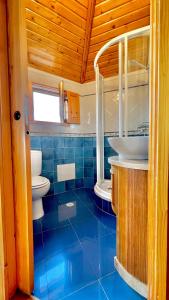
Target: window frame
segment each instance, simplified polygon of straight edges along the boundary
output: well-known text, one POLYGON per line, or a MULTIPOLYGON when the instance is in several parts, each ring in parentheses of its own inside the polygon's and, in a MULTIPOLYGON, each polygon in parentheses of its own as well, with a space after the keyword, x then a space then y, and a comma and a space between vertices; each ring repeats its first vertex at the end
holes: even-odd
POLYGON ((66 124, 64 121, 64 97, 61 97, 61 94, 58 88, 53 87, 45 85, 32 82, 33 83, 30 83, 30 92, 29 111, 29 120, 31 124, 43 125, 44 126, 48 127, 52 125, 53 126, 62 126, 66 124), (60 116, 61 122, 40 121, 34 119, 34 110, 33 97, 33 93, 34 91, 49 95, 57 96, 59 97, 60 107, 60 116))

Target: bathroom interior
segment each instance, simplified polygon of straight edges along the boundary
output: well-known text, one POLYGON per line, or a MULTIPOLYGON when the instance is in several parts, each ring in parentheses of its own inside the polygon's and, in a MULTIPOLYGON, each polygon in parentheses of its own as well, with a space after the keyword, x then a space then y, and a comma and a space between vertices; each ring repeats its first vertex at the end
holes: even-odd
MULTIPOLYGON (((26 15, 27 19, 28 51, 30 66, 28 70, 29 81, 32 83, 30 113, 30 131, 32 178, 34 253, 34 295, 40 299, 139 299, 147 298, 146 255, 147 189, 149 115, 149 44, 150 32, 148 15, 144 19, 144 27, 131 29, 110 39, 104 38, 89 49, 88 59, 93 58, 88 62, 84 83, 78 83, 72 76, 62 70, 63 76, 57 76, 57 70, 54 66, 57 62, 45 67, 44 50, 48 53, 48 49, 39 49, 37 53, 34 37, 39 35, 34 32, 41 29, 40 15, 36 16, 33 7, 34 1, 27 1, 26 15), (134 225, 140 238, 131 237, 134 225), (145 209, 138 215, 141 204, 145 209), (130 232, 124 239, 124 234, 126 230, 130 232), (126 252, 129 260, 125 262, 126 252), (115 219, 118 210, 118 221, 115 219), (142 224, 141 232, 138 227, 142 224), (93 48, 99 49, 93 52, 93 48)), ((104 7, 104 1, 96 5, 96 11, 104 7)), ((51 47, 54 39, 49 32, 51 47)), ((93 32, 100 29, 93 27, 93 32)), ((43 47, 39 40, 39 48, 43 47)), ((142 9, 147 11, 148 6, 142 9)), ((113 9, 117 11, 119 7, 113 9)), ((55 11, 54 7, 51 12, 55 11)))
MULTIPOLYGON (((11 110, 13 115, 12 136, 13 157, 19 154, 18 140, 22 130, 22 141, 20 148, 24 149, 25 156, 20 157, 19 165, 13 161, 15 198, 17 193, 17 178, 23 178, 15 210, 16 226, 16 251, 18 271, 17 279, 19 290, 27 294, 32 294, 30 299, 51 300, 94 300, 166 300, 161 298, 151 298, 150 279, 150 256, 156 255, 150 252, 150 234, 148 230, 150 223, 150 171, 154 168, 152 160, 153 136, 152 116, 153 112, 152 98, 152 65, 155 69, 151 55, 152 51, 152 25, 150 19, 150 0, 52 0, 19 0, 20 5, 24 10, 24 16, 20 17, 20 23, 11 34, 17 33, 21 38, 13 54, 9 48, 9 59, 15 62, 9 70, 11 77, 16 86, 25 81, 29 84, 27 91, 21 111, 17 99, 11 110), (24 56, 17 62, 17 51, 24 56), (25 163, 28 177, 22 172, 25 163), (17 68, 26 72, 16 72, 17 68), (26 203, 22 200, 25 193, 26 203)), ((17 5, 13 7, 11 19, 22 11, 17 5)), ((10 92, 19 98, 13 85, 10 92)), ((9 33, 10 47, 13 41, 9 33)), ((24 90, 22 83, 20 91, 24 90)))

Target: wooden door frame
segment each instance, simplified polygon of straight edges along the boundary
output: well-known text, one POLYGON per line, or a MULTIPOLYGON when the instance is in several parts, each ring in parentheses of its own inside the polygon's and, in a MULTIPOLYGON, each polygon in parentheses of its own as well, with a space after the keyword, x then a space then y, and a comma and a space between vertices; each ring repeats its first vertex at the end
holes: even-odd
POLYGON ((0 36, 0 104, 0 299, 7 300, 12 296, 15 291, 17 286, 16 269, 16 262, 15 239, 15 225, 13 188, 12 163, 11 140, 10 108, 9 85, 8 65, 7 36, 7 21, 6 0, 0 0, 0 29, 1 27, 0 36))
POLYGON ((24 293, 31 294, 33 287, 33 281, 34 277, 33 272, 34 267, 33 262, 33 242, 32 207, 32 193, 31 174, 30 151, 30 143, 28 121, 28 105, 29 101, 28 86, 28 76, 27 49, 25 7, 25 1, 21 0, 6 0, 7 4, 8 18, 8 45, 9 63, 10 85, 11 117, 12 150, 13 170, 14 189, 15 207, 16 240, 17 272, 17 287, 24 293), (16 111, 20 112, 21 119, 17 120, 13 117, 16 111))
POLYGON ((169 0, 151 0, 151 56, 150 95, 150 129, 149 152, 149 175, 148 210, 148 268, 149 300, 165 300, 168 295, 169 297, 169 287, 167 287, 167 267, 168 263, 167 258, 167 240, 168 218, 168 174, 169 170, 168 166, 169 162, 169 83, 169 61, 168 57, 169 51, 169 41, 168 37, 169 23, 169 0))

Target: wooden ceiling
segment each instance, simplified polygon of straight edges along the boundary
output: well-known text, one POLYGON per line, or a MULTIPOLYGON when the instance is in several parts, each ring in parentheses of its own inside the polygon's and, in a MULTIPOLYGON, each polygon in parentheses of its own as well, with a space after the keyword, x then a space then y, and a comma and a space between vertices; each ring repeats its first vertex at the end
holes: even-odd
MULTIPOLYGON (((94 59, 99 49, 109 40, 125 32, 148 25, 150 22, 150 0, 25 0, 26 6, 26 18, 29 66, 78 82, 90 81, 95 79, 93 64, 94 59)), ((106 51, 104 55, 100 58, 99 63, 101 72, 106 78, 118 73, 118 59, 117 44, 106 51)))

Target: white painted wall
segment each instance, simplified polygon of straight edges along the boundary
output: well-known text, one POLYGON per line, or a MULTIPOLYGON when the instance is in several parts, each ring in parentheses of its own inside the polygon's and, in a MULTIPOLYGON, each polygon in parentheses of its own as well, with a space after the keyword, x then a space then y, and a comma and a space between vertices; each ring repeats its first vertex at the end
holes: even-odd
MULTIPOLYGON (((57 133, 95 133, 96 129, 96 114, 95 103, 96 99, 95 92, 95 82, 93 82, 82 84, 78 83, 68 80, 64 79, 64 87, 66 90, 70 90, 80 94, 80 101, 81 125, 58 126, 56 130, 48 132, 43 132, 46 133, 52 134, 57 133)), ((149 89, 147 82, 148 82, 148 75, 146 71, 143 71, 138 74, 134 73, 130 74, 129 77, 128 106, 129 117, 128 120, 128 130, 136 130, 138 125, 144 121, 148 121, 149 111, 148 107, 149 89)), ((104 80, 104 87, 105 95, 104 93, 105 109, 105 131, 107 132, 118 131, 118 76, 110 78, 104 80)), ((29 68, 29 77, 30 81, 41 84, 57 87, 59 82, 63 79, 60 77, 40 71, 35 69, 29 68)), ((32 124, 30 130, 33 133, 37 132, 37 128, 32 124)))

